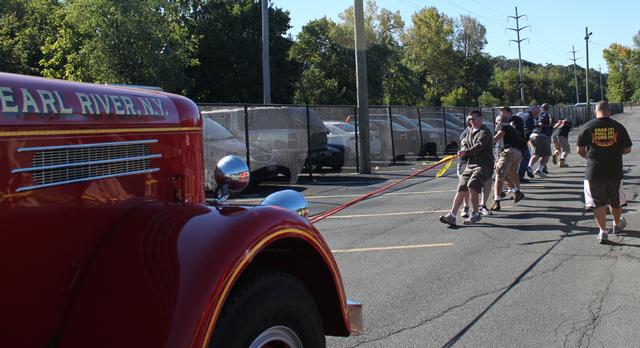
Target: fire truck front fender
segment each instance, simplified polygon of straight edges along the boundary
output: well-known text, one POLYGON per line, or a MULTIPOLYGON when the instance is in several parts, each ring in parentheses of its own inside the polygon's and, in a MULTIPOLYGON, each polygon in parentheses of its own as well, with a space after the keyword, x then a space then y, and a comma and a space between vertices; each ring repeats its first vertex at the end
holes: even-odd
POLYGON ((90 260, 84 267, 72 292, 73 296, 66 320, 58 337, 59 347, 139 347, 143 346, 164 347, 206 347, 215 330, 216 323, 226 299, 238 279, 247 272, 265 268, 289 272, 303 281, 317 301, 327 335, 346 335, 350 334, 349 309, 338 270, 328 247, 317 231, 304 219, 283 209, 271 207, 204 206, 200 205, 187 206, 150 203, 137 209, 113 229, 112 233, 102 241, 90 260))

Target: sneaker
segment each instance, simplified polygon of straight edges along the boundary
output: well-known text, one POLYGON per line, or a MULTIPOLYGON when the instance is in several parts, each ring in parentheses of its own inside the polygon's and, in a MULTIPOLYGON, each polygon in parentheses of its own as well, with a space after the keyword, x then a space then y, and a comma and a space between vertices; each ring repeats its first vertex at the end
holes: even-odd
POLYGON ((614 224, 612 230, 613 234, 619 234, 626 226, 626 220, 625 218, 621 216, 617 225, 614 224))
POLYGON ((487 209, 486 205, 481 205, 479 208, 479 213, 484 216, 492 215, 491 214, 491 212, 487 209))
POLYGON ((542 168, 544 169, 541 171, 545 174, 549 174, 547 167, 546 166, 542 168))
POLYGON ((514 191, 513 198, 514 204, 516 204, 520 201, 525 197, 524 193, 523 193, 520 191, 516 191, 515 193, 514 191))
POLYGON ((605 231, 600 231, 597 238, 599 243, 601 244, 605 244, 608 240, 608 233, 605 231))
POLYGON ((478 211, 478 213, 474 213, 472 212, 469 218, 468 218, 462 223, 467 224, 471 224, 479 222, 481 220, 482 216, 478 211))
POLYGON ((526 172, 527 176, 530 178, 534 178, 534 174, 533 169, 529 166, 528 165, 526 172))
POLYGON ((566 168, 571 167, 564 161, 566 160, 560 160, 560 161, 559 167, 562 168, 566 168))
POLYGON ((461 217, 466 218, 470 217, 469 216, 469 208, 470 207, 467 206, 463 207, 461 217))
POLYGON ((439 221, 445 224, 447 224, 451 226, 456 226, 456 217, 448 213, 447 215, 441 216, 439 217, 439 221))
POLYGON ((500 202, 498 201, 494 201, 494 202, 491 208, 492 211, 499 211, 501 208, 500 202))
POLYGON ((543 178, 547 176, 542 170, 537 170, 535 173, 535 175, 540 176, 538 177, 543 178))

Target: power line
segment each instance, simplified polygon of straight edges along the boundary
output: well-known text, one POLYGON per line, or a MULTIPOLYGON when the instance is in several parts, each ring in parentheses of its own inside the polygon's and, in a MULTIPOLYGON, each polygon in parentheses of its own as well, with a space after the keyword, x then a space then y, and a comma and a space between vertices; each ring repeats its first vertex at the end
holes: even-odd
POLYGON ((577 72, 576 61, 581 58, 576 58, 575 55, 576 51, 574 46, 572 46, 572 51, 569 52, 573 54, 573 58, 568 58, 573 61, 574 71, 575 86, 576 92, 576 103, 579 103, 579 93, 577 76, 577 72))
POLYGON ((502 12, 487 6, 484 4, 478 1, 474 0, 471 0, 475 3, 493 12, 497 13, 506 17, 509 15, 502 12))
POLYGON ((518 64, 519 80, 521 99, 522 105, 525 105, 524 90, 522 78, 521 59, 521 42, 529 39, 527 38, 520 39, 520 31, 530 26, 523 27, 519 27, 519 19, 527 15, 518 15, 517 7, 515 7, 515 16, 508 16, 508 18, 512 18, 516 20, 516 28, 506 28, 507 30, 511 30, 515 32, 517 36, 517 40, 509 40, 517 43, 518 47, 518 64))
POLYGON ((469 10, 461 6, 450 0, 444 0, 453 6, 467 13, 475 16, 480 18, 484 18, 486 20, 494 23, 498 25, 502 25, 505 23, 501 23, 489 17, 484 16, 469 10))

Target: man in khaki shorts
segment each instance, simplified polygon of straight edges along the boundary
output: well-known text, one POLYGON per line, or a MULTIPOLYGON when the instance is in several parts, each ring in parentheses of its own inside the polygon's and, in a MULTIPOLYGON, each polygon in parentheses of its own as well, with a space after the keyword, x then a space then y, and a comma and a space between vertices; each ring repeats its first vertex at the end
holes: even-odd
POLYGON ((448 214, 439 217, 439 221, 452 226, 456 226, 456 216, 461 205, 465 197, 470 196, 473 211, 463 223, 470 224, 481 221, 481 215, 479 211, 479 198, 486 181, 491 179, 494 165, 494 158, 492 148, 492 139, 491 130, 484 125, 481 111, 474 110, 469 113, 471 117, 471 128, 463 141, 464 150, 462 150, 457 153, 468 161, 459 180, 457 192, 453 202, 451 210, 448 214))
POLYGON ((496 211, 501 209, 499 198, 503 182, 506 181, 508 185, 514 189, 513 199, 515 203, 519 202, 525 196, 520 190, 520 183, 518 174, 518 170, 523 157, 522 150, 525 146, 524 139, 520 137, 512 126, 508 122, 510 121, 504 116, 501 115, 496 118, 496 133, 493 139, 494 143, 502 141, 502 148, 495 166, 495 170, 494 203, 491 209, 496 211))

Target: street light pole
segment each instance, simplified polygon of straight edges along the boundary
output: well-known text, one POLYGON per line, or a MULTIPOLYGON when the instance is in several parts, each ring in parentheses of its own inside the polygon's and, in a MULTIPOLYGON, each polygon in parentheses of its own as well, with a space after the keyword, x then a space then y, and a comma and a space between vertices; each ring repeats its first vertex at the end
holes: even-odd
POLYGON ((358 141, 359 151, 359 166, 361 175, 371 173, 370 146, 369 115, 366 57, 366 47, 364 27, 364 23, 363 0, 354 0, 354 23, 356 75, 356 80, 358 112, 358 133, 359 137, 358 141))
POLYGON ((604 96, 603 87, 602 78, 601 65, 599 65, 599 75, 600 89, 601 99, 599 100, 603 101, 604 100, 604 96))
POLYGON ((263 104, 271 104, 270 70, 269 51, 269 25, 268 0, 261 0, 262 2, 261 6, 262 10, 262 62, 263 84, 263 104))
POLYGON ((593 33, 588 31, 588 27, 585 27, 585 33, 586 55, 586 74, 585 72, 586 78, 585 84, 586 88, 586 102, 588 117, 591 117, 590 103, 589 96, 589 44, 588 46, 589 39, 592 34, 593 33))

